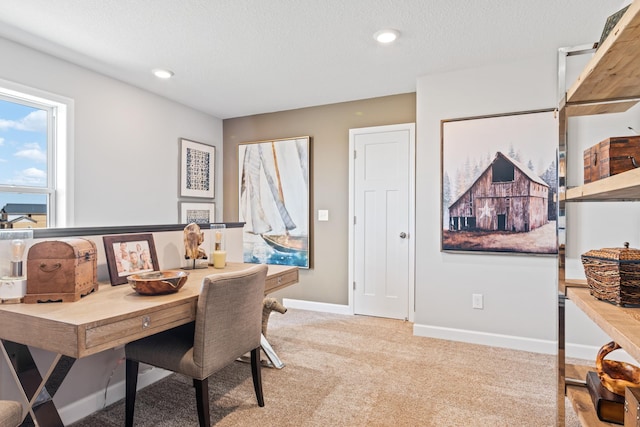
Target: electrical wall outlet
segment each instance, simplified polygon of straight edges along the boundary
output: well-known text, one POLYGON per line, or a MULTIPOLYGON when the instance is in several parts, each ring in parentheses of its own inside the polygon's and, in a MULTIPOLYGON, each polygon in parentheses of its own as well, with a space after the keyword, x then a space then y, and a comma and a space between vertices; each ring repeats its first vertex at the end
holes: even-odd
POLYGON ((483 295, 481 294, 472 294, 472 308, 477 309, 483 309, 483 295))

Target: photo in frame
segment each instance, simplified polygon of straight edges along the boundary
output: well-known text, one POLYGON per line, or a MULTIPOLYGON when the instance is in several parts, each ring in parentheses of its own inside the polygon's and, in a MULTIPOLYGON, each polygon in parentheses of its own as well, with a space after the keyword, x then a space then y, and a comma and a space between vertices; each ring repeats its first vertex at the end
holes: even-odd
POLYGON ((441 250, 477 253, 557 254, 556 224, 557 220, 557 167, 558 123, 553 109, 547 109, 494 115, 441 120, 441 250))
POLYGON ((187 224, 194 223, 199 224, 209 224, 215 222, 215 203, 201 203, 179 202, 180 208, 180 224, 187 224))
POLYGON ((243 261, 249 263, 262 263, 297 266, 301 268, 309 268, 310 263, 309 244, 310 201, 309 196, 309 168, 310 136, 244 143, 238 144, 239 198, 239 221, 245 223, 243 229, 243 261))
POLYGON ((215 194, 214 190, 215 184, 215 147, 181 138, 180 143, 180 196, 185 197, 190 197, 213 198, 215 194))
POLYGON ((103 236, 103 241, 105 249, 108 269, 111 283, 113 285, 119 285, 127 283, 127 276, 131 274, 152 271, 159 271, 159 266, 153 236, 152 234, 127 234, 123 235, 103 236))

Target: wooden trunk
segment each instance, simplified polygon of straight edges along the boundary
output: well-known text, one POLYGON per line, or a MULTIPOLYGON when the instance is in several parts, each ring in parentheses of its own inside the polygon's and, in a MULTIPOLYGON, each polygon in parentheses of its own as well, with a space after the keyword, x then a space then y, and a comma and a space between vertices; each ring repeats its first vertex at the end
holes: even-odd
POLYGON ((640 161, 640 136, 631 136, 627 137, 614 137, 608 138, 589 148, 584 151, 584 183, 592 182, 636 168, 640 161))
POLYGON ((24 303, 48 302, 52 301, 71 302, 79 300, 81 297, 98 290, 97 275, 97 254, 95 242, 86 239, 76 238, 41 242, 33 245, 29 250, 27 260, 27 293, 24 298, 24 303))

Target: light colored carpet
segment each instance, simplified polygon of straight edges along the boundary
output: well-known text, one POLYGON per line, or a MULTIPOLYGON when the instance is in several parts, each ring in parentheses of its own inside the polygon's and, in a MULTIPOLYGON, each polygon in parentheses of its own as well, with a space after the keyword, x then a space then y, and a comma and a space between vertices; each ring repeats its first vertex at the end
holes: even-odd
MULTIPOLYGON (((412 336, 412 324, 401 321, 361 316, 347 316, 290 309, 284 316, 273 312, 269 325, 268 339, 286 365, 284 369, 262 369, 266 407, 258 408, 253 391, 249 364, 237 362, 215 375, 210 381, 212 424, 219 426, 442 426, 511 426, 525 427, 555 426, 555 356, 412 336)), ((194 391, 190 380, 175 374, 138 392, 135 419, 135 426, 197 426, 194 391)), ((73 425, 73 427, 116 427, 124 424, 124 402, 120 401, 73 425)), ((567 426, 578 426, 579 422, 567 403, 567 426)))

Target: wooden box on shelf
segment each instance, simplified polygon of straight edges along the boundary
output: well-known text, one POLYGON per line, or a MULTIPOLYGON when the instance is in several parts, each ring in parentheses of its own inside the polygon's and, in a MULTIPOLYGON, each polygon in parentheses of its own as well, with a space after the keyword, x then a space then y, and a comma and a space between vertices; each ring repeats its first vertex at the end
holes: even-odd
POLYGON ((640 136, 626 136, 624 137, 612 137, 604 140, 585 150, 583 155, 584 159, 584 183, 592 182, 636 168, 640 162, 640 136))

